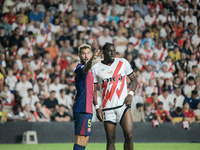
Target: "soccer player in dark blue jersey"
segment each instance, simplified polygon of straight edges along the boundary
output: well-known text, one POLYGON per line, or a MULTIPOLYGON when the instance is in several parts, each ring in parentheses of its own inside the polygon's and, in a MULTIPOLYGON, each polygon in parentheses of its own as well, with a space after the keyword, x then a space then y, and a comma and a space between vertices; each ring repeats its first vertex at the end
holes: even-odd
MULTIPOLYGON (((75 127, 75 139, 74 150, 85 150, 85 148, 91 135, 91 121, 93 113, 92 105, 93 103, 93 75, 91 69, 93 62, 93 61, 97 56, 99 52, 99 50, 94 50, 96 51, 92 54, 91 46, 89 45, 84 44, 80 46, 78 50, 79 52, 80 61, 81 63, 77 65, 77 66, 74 73, 75 75, 75 83, 77 91, 77 93, 73 107, 73 111, 75 127)), ((97 101, 93 104, 97 105, 97 101)))

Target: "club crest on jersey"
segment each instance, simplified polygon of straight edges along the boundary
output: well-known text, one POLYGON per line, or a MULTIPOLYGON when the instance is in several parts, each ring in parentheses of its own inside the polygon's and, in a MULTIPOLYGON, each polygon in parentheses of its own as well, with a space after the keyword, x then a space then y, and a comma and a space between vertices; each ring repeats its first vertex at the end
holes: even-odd
POLYGON ((91 132, 91 128, 88 128, 88 132, 91 132))
POLYGON ((113 73, 113 71, 111 70, 107 72, 109 73, 107 74, 112 75, 113 73))

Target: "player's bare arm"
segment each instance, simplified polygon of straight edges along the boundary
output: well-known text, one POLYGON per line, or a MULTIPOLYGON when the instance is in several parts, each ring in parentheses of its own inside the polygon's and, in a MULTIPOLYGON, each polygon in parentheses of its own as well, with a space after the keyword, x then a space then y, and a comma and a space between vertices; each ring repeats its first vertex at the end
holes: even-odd
MULTIPOLYGON (((136 89, 138 84, 137 79, 134 74, 133 72, 132 74, 131 74, 128 76, 131 81, 131 87, 130 88, 133 93, 136 89)), ((126 98, 124 103, 127 105, 131 105, 132 101, 132 94, 131 96, 130 91, 128 95, 126 98)))
POLYGON ((97 99, 97 84, 94 84, 94 90, 93 99, 93 103, 95 107, 98 120, 99 119, 102 123, 104 121, 103 118, 104 118, 104 114, 102 110, 100 110, 102 109, 96 106, 98 106, 97 99))
POLYGON ((83 69, 83 73, 86 74, 87 74, 87 72, 91 69, 93 62, 93 60, 97 58, 98 55, 100 50, 95 50, 92 56, 89 61, 88 61, 83 69))

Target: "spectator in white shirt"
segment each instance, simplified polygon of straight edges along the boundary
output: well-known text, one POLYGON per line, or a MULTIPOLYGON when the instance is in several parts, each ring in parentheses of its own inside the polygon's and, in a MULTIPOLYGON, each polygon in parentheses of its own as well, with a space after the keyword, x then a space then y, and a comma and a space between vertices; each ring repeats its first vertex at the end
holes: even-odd
POLYGON ((168 67, 167 69, 167 65, 163 65, 162 69, 163 70, 158 73, 160 80, 160 84, 163 85, 164 84, 164 80, 168 79, 169 81, 170 79, 170 83, 171 87, 173 83, 172 84, 173 78, 173 74, 172 73, 167 71, 168 67))
POLYGON ((158 89, 155 85, 154 87, 154 81, 152 78, 149 82, 149 86, 148 86, 145 88, 145 92, 147 96, 147 97, 151 97, 152 93, 154 93, 158 94, 158 89))
POLYGON ((32 60, 34 56, 33 49, 30 47, 28 47, 28 43, 25 39, 23 42, 22 40, 22 47, 18 49, 17 55, 18 53, 17 58, 17 59, 21 59, 21 56, 25 54, 28 55, 29 59, 32 60))
POLYGON ((18 26, 20 29, 20 35, 21 35, 25 36, 26 34, 25 30, 26 32, 26 25, 21 23, 21 18, 19 15, 16 20, 17 21, 12 24, 12 28, 13 32, 18 26))
POLYGON ((19 96, 21 96, 23 98, 28 96, 27 90, 30 88, 32 88, 32 84, 28 81, 27 80, 26 76, 27 75, 23 74, 21 76, 21 81, 16 84, 16 91, 18 92, 19 96))
POLYGON ((195 88, 195 80, 193 76, 189 76, 191 77, 188 77, 187 81, 187 85, 185 85, 184 90, 183 88, 184 94, 185 96, 189 98, 191 97, 191 93, 195 88))
POLYGON ((20 0, 22 1, 18 3, 16 7, 18 12, 20 11, 20 8, 23 8, 28 11, 29 10, 31 10, 31 5, 30 1, 28 2, 25 1, 27 0, 20 0))
POLYGON ((170 96, 174 103, 173 108, 174 109, 178 108, 176 107, 181 107, 182 108, 185 97, 181 94, 181 89, 179 86, 177 89, 176 87, 175 93, 170 95, 170 96))
POLYGON ((17 82, 17 80, 16 76, 13 75, 13 70, 11 69, 8 70, 8 75, 5 80, 5 83, 9 85, 9 90, 14 92, 15 86, 17 82))
POLYGON ((33 95, 33 89, 31 88, 27 90, 28 94, 28 96, 23 98, 21 104, 22 107, 25 107, 26 104, 29 104, 31 108, 31 111, 35 111, 36 110, 35 105, 36 102, 39 102, 39 100, 37 96, 35 95, 33 95))
POLYGON ((122 36, 122 30, 120 29, 118 29, 117 34, 118 35, 112 38, 115 39, 117 41, 117 45, 120 49, 121 50, 116 52, 123 53, 124 53, 126 49, 126 45, 128 44, 128 41, 126 37, 122 36))
POLYGON ((192 37, 191 42, 193 46, 193 48, 197 48, 198 46, 199 44, 200 46, 200 27, 198 27, 197 34, 196 34, 192 37))
POLYGON ((194 12, 192 8, 190 8, 188 12, 188 14, 185 18, 186 25, 187 27, 188 23, 192 22, 194 26, 197 26, 197 19, 193 14, 194 12))
POLYGON ((66 95, 66 91, 63 89, 61 89, 60 92, 60 97, 58 97, 58 104, 62 104, 66 106, 68 109, 68 111, 71 111, 72 109, 73 102, 71 97, 68 95, 66 95))
POLYGON ((9 102, 10 104, 12 99, 11 92, 9 90, 9 86, 8 85, 4 85, 3 91, 0 93, 0 100, 2 100, 9 104, 9 102))
POLYGON ((100 46, 103 47, 103 45, 107 42, 112 43, 112 39, 110 35, 109 36, 109 32, 110 32, 108 28, 105 28, 103 33, 104 34, 100 36, 98 40, 100 46))
POLYGON ((59 4, 59 11, 65 14, 66 13, 70 13, 72 10, 71 0, 63 0, 63 2, 59 4))
POLYGON ((8 113, 7 117, 7 121, 21 121, 19 122, 23 121, 27 121, 29 119, 23 114, 25 113, 20 112, 20 109, 18 105, 14 105, 16 106, 13 106, 12 111, 8 113))
POLYGON ((56 94, 56 98, 60 97, 60 90, 66 88, 66 85, 63 85, 59 83, 60 81, 59 77, 56 77, 53 82, 54 83, 50 84, 49 88, 49 92, 54 91, 56 92, 55 96, 56 94))
POLYGON ((163 106, 164 110, 169 111, 172 109, 174 104, 173 99, 171 99, 171 95, 170 97, 169 93, 167 89, 162 89, 162 94, 158 96, 158 100, 163 103, 163 106))

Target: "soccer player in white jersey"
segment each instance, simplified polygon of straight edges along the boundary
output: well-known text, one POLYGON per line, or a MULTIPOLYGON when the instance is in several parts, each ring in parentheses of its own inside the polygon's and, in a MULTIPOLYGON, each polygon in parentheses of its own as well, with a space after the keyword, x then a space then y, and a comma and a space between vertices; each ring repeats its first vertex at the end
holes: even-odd
POLYGON ((115 58, 116 50, 113 43, 106 43, 103 47, 104 60, 101 61, 94 65, 92 68, 94 79, 94 102, 97 101, 97 84, 98 82, 101 90, 102 106, 100 109, 98 105, 95 106, 97 112, 97 116, 99 120, 104 122, 104 126, 106 134, 107 142, 107 150, 115 150, 115 145, 114 147, 115 139, 115 134, 116 124, 119 122, 123 130, 125 141, 124 146, 124 150, 133 150, 133 123, 131 113, 129 108, 132 102, 132 97, 137 86, 137 80, 130 65, 126 59, 120 58, 115 58), (128 77, 132 83, 131 82, 130 91, 128 94, 126 77, 128 77))

